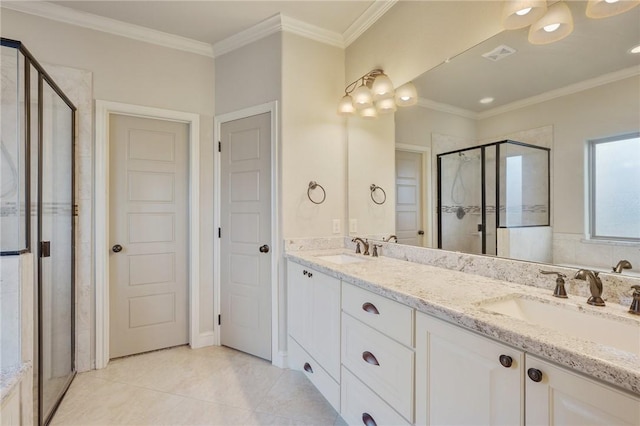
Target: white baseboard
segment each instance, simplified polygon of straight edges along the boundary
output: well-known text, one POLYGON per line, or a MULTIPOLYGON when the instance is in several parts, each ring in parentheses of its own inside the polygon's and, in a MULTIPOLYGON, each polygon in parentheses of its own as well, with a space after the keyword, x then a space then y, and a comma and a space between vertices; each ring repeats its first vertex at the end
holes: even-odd
POLYGON ((190 347, 194 349, 200 348, 208 346, 213 346, 215 343, 215 335, 213 331, 201 333, 197 336, 196 342, 191 342, 190 347))
POLYGON ((289 368, 288 361, 288 355, 286 351, 279 351, 274 357, 272 361, 272 365, 273 365, 280 368, 289 368))

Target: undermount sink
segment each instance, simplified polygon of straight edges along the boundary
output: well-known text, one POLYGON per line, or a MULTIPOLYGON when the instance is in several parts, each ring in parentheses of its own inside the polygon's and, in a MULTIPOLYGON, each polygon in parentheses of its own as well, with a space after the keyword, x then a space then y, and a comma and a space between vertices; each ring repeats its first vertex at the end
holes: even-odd
POLYGON ((365 262, 366 260, 361 257, 354 256, 345 254, 340 254, 336 255, 319 256, 316 258, 326 261, 337 264, 348 264, 365 262))
POLYGON ((631 319, 620 317, 619 320, 591 314, 580 310, 580 306, 565 306, 523 296, 515 295, 511 298, 482 302, 478 305, 482 309, 520 320, 548 329, 632 353, 640 356, 640 323, 631 319))

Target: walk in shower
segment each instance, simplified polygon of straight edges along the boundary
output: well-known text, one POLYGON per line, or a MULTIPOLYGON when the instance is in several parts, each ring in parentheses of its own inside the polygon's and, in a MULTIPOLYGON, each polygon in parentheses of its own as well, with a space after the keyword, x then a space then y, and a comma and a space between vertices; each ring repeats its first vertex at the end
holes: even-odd
POLYGON ((438 239, 438 248, 475 254, 498 255, 500 250, 498 242, 499 229, 549 226, 550 214, 549 171, 550 149, 510 140, 497 142, 445 153, 437 155, 438 239))
MULTIPOLYGON (((34 299, 34 351, 33 355, 35 416, 40 424, 47 423, 73 378, 75 370, 74 314, 74 151, 75 107, 21 42, 2 38, 1 65, 1 100, 0 217, 0 243, 3 259, 33 252, 35 285, 34 299)), ((2 348, 18 362, 24 358, 20 342, 5 342, 4 328, 6 324, 3 317, 2 348)), ((27 331, 23 328, 22 339, 30 338, 27 331)), ((9 285, 3 274, 2 286, 9 285)))

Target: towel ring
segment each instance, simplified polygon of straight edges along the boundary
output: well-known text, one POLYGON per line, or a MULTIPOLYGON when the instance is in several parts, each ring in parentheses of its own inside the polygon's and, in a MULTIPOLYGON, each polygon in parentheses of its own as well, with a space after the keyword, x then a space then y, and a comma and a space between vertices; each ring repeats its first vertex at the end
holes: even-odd
POLYGON ((370 194, 372 201, 376 204, 381 205, 385 203, 387 198, 386 193, 382 187, 378 186, 375 184, 371 184, 370 188, 371 194, 370 194), (382 191, 384 197, 382 201, 380 202, 376 201, 374 197, 374 192, 379 189, 379 190, 382 191))
POLYGON ((308 187, 307 194, 310 201, 315 204, 321 204, 325 201, 326 197, 326 193, 325 189, 321 185, 314 181, 310 181, 308 187), (311 196, 311 191, 319 187, 322 191, 322 199, 319 201, 314 201, 311 196))

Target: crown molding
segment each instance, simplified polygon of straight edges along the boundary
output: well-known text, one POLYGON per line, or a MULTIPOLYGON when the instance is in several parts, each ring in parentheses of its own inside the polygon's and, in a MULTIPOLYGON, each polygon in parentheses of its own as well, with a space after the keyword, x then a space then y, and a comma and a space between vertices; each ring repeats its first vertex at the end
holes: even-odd
POLYGON ((264 38, 281 30, 282 28, 280 14, 277 14, 245 30, 239 32, 213 45, 214 57, 217 57, 264 38))
POLYGON ((329 45, 341 48, 345 47, 343 34, 332 31, 289 17, 285 15, 281 15, 281 20, 282 30, 288 32, 329 45))
POLYGON ((477 119, 483 119, 498 115, 515 110, 544 102, 583 91, 631 77, 640 75, 640 66, 634 66, 600 76, 547 92, 485 111, 477 114, 477 119))
POLYGON ((343 34, 343 41, 344 47, 348 47, 351 44, 387 12, 390 8, 396 4, 398 0, 375 0, 373 4, 359 17, 351 24, 343 34))
POLYGON ((210 44, 191 39, 112 19, 42 1, 23 1, 7 2, 3 1, 0 5, 4 8, 86 28, 158 45, 213 58, 213 48, 210 44))
POLYGON ((476 121, 478 114, 470 110, 465 109, 453 106, 449 104, 441 103, 429 99, 423 98, 418 98, 417 105, 421 107, 430 109, 446 113, 457 115, 462 117, 472 119, 476 121))
POLYGON ((280 14, 276 15, 213 45, 203 42, 179 36, 73 9, 44 1, 1 1, 1 7, 69 24, 183 51, 214 58, 234 50, 280 31, 284 31, 336 47, 345 48, 354 41, 390 9, 399 0, 375 0, 357 20, 342 34, 332 31, 280 14))
POLYGON ((418 99, 418 106, 459 116, 476 120, 480 120, 544 102, 558 98, 587 90, 631 77, 640 75, 640 66, 634 66, 597 77, 534 96, 517 101, 479 113, 447 104, 437 102, 423 98, 418 99))

